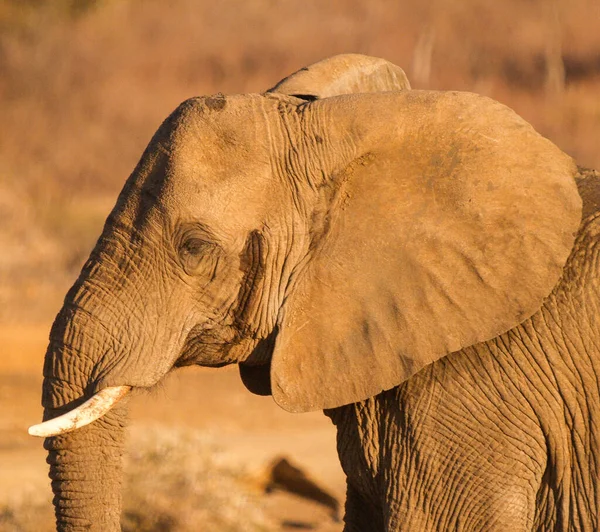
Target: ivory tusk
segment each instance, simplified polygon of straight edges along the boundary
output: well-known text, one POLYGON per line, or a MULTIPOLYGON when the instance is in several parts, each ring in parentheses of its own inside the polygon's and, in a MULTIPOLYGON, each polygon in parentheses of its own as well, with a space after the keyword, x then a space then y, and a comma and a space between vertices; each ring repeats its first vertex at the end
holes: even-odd
POLYGON ((28 432, 31 436, 47 437, 60 435, 77 429, 87 425, 98 419, 104 415, 131 390, 131 386, 119 386, 106 388, 97 393, 83 404, 63 415, 36 425, 29 427, 28 432))

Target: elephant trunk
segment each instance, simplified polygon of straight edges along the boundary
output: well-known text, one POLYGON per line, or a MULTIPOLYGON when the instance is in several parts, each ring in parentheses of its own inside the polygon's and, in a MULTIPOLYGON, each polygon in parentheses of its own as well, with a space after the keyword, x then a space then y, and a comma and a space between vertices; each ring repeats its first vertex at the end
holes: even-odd
MULTIPOLYGON (((75 431, 46 438, 44 446, 47 451, 53 490, 57 529, 62 531, 87 530, 120 531, 122 464, 127 413, 125 404, 120 403, 101 418, 75 431)), ((65 305, 55 321, 45 359, 43 392, 44 420, 53 419, 74 409, 94 394, 97 382, 103 370, 100 361, 110 353, 110 339, 103 339, 107 332, 94 336, 102 327, 90 312, 77 307, 65 305)))
POLYGON ((122 466, 126 414, 125 407, 119 406, 101 419, 83 428, 71 433, 47 438, 44 446, 47 451, 53 490, 57 530, 62 531, 94 530, 103 531, 120 530, 122 466))

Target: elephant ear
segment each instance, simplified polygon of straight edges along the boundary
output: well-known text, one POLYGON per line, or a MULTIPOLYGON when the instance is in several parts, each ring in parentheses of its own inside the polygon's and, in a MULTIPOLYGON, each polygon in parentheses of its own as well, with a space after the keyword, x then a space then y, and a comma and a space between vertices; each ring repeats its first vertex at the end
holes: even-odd
POLYGON ((304 112, 314 114, 316 122, 329 125, 320 135, 331 142, 328 155, 339 160, 323 172, 330 179, 314 188, 322 193, 311 217, 311 239, 306 258, 297 270, 280 315, 271 368, 271 384, 274 400, 286 410, 296 412, 332 408, 366 399, 403 382, 426 365, 447 354, 500 335, 534 314, 559 280, 581 219, 581 202, 574 179, 576 169, 573 161, 511 110, 487 98, 468 93, 409 91, 333 98, 312 102, 304 112), (346 160, 339 155, 354 141, 355 151, 346 160))
POLYGON ((403 70, 399 67, 383 59, 357 54, 340 54, 308 66, 285 78, 268 91, 312 100, 347 94, 404 90, 410 89, 410 84, 403 70))
MULTIPOLYGON (((308 66, 285 78, 267 92, 283 94, 313 100, 353 93, 362 93, 382 91, 409 90, 410 84, 403 70, 399 67, 383 59, 357 54, 340 54, 308 66)), ((257 395, 271 395, 270 362, 266 364, 257 364, 249 361, 239 365, 240 376, 247 389, 257 395)), ((250 359, 262 361, 271 358, 272 341, 261 341, 250 359)))

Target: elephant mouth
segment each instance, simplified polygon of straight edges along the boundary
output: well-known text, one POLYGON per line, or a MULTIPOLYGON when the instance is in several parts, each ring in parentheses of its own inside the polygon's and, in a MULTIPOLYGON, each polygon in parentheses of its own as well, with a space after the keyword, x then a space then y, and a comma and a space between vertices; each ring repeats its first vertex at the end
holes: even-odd
POLYGON ((31 426, 28 430, 28 433, 33 436, 44 437, 56 436, 76 430, 89 424, 105 415, 109 411, 132 390, 132 386, 116 386, 106 388, 96 393, 88 400, 79 406, 68 412, 60 416, 36 425, 31 426))

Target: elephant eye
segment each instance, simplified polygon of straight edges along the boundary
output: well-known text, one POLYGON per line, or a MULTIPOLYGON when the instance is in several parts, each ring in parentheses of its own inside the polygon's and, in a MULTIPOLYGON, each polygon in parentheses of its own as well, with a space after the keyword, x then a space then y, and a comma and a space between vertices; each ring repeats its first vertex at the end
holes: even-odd
POLYGON ((192 238, 184 242, 181 248, 181 252, 183 255, 196 256, 201 255, 210 245, 209 243, 200 239, 196 238, 192 238))
POLYGON ((197 272, 203 261, 206 261, 206 254, 214 246, 210 242, 197 238, 187 238, 180 247, 179 253, 182 264, 187 273, 191 275, 197 272))

